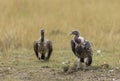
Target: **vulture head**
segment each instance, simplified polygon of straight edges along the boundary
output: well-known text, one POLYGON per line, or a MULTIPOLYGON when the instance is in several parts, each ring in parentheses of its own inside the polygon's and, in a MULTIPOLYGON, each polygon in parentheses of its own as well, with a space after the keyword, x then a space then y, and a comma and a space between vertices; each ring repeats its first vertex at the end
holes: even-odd
POLYGON ((74 35, 74 39, 73 39, 76 44, 79 44, 84 43, 84 38, 80 36, 80 32, 77 30, 73 30, 71 33, 71 35, 74 35))
POLYGON ((42 28, 40 31, 41 35, 44 35, 44 30, 42 28))
POLYGON ((74 30, 70 33, 71 35, 80 36, 80 32, 77 30, 74 30))

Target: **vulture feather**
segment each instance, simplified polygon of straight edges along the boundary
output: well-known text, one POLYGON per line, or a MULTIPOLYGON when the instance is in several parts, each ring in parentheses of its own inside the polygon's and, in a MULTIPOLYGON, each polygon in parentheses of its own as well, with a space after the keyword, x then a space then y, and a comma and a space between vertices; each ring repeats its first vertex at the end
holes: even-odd
POLYGON ((92 62, 92 48, 90 42, 86 40, 81 36, 80 35, 79 31, 77 30, 75 30, 71 32, 71 35, 75 35, 74 36, 73 40, 71 40, 71 47, 73 52, 76 57, 77 55, 78 60, 78 68, 82 67, 80 66, 79 63, 84 63, 86 67, 87 66, 90 66, 92 62))
POLYGON ((51 55, 53 50, 52 43, 52 42, 44 38, 44 30, 41 30, 40 34, 41 32, 41 37, 38 41, 34 41, 34 48, 33 46, 35 54, 38 59, 41 60, 49 60, 49 59, 51 55))

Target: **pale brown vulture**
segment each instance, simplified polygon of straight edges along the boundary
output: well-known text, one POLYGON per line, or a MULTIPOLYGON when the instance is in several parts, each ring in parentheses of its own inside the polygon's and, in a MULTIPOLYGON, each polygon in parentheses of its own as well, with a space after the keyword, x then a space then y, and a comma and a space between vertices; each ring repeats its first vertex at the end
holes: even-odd
POLYGON ((38 41, 34 41, 34 50, 35 54, 39 60, 49 60, 49 59, 51 55, 53 50, 52 43, 52 42, 44 38, 44 30, 41 30, 40 33, 41 33, 41 37, 38 41))

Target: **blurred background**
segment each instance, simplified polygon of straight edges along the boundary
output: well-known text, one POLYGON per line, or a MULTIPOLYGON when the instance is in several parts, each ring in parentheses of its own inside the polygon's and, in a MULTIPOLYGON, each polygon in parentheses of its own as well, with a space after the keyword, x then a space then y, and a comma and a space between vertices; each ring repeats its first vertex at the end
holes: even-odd
POLYGON ((70 32, 75 29, 79 30, 81 34, 84 38, 88 40, 92 43, 94 50, 100 49, 105 51, 114 53, 115 52, 119 52, 120 44, 120 8, 120 4, 119 6, 120 0, 69 0, 0 0, 0 50, 2 51, 10 49, 16 49, 21 48, 30 49, 30 51, 33 47, 33 44, 34 40, 38 40, 40 37, 40 31, 41 29, 45 29, 45 37, 53 42, 54 49, 57 50, 69 50, 70 48, 70 41, 73 37, 69 35, 70 32))

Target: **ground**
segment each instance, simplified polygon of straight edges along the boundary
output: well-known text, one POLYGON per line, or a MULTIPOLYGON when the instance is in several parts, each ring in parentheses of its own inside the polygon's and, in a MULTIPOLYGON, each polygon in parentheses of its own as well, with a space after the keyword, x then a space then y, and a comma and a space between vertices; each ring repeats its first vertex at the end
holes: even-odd
MULTIPOLYGON (((51 58, 49 61, 45 62, 40 62, 35 56, 33 51, 23 50, 22 49, 22 53, 20 49, 19 51, 17 50, 18 51, 14 51, 8 52, 12 54, 10 57, 9 55, 9 57, 1 53, 0 72, 0 81, 119 81, 120 79, 120 71, 119 67, 115 67, 118 65, 113 65, 113 68, 111 64, 107 64, 110 66, 108 67, 103 67, 99 61, 98 58, 102 58, 96 55, 95 55, 93 60, 93 64, 85 70, 81 70, 81 69, 75 72, 68 73, 63 71, 63 67, 66 66, 64 63, 67 63, 71 65, 71 67, 75 60, 75 56, 73 55, 71 51, 55 51, 51 57, 51 58), (6 59, 2 60, 4 59, 1 57, 5 57, 6 59), (99 64, 98 65, 96 61, 98 61, 99 64)), ((102 59, 104 56, 104 53, 103 55, 102 59)), ((104 60, 100 60, 102 61, 104 60)))
POLYGON ((81 70, 73 73, 67 74, 63 72, 59 69, 60 70, 55 70, 51 68, 47 67, 31 67, 18 70, 18 69, 11 67, 0 67, 0 80, 3 81, 119 81, 120 79, 120 72, 119 70, 111 69, 104 69, 96 67, 97 68, 93 67, 91 67, 93 68, 86 71, 81 70))

